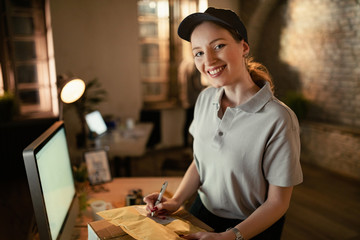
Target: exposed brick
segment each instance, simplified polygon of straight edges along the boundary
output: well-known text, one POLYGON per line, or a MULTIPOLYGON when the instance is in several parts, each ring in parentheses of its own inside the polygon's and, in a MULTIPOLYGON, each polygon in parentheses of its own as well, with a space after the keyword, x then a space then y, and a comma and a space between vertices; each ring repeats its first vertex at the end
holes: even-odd
POLYGON ((306 122, 302 122, 301 127, 302 157, 302 161, 306 162, 310 162, 314 164, 319 165, 332 171, 358 179, 360 179, 360 132, 354 131, 350 128, 339 127, 333 125, 314 123, 306 122))
POLYGON ((358 0, 289 0, 282 4, 280 15, 284 22, 281 31, 266 30, 265 47, 261 50, 265 52, 279 39, 279 52, 280 64, 274 63, 273 55, 268 57, 265 53, 262 57, 274 76, 280 76, 282 80, 276 83, 276 87, 286 94, 282 86, 294 86, 290 84, 284 85, 282 81, 300 83, 298 88, 311 103, 308 115, 310 122, 302 122, 302 160, 311 162, 340 173, 360 179, 360 4, 358 0), (282 73, 285 68, 291 69, 291 74, 287 79, 282 73), (272 32, 280 32, 280 37, 273 36, 267 43, 268 36, 271 36, 272 32))
POLYGON ((302 90, 305 96, 308 96, 315 106, 322 106, 322 114, 332 119, 333 123, 343 125, 349 125, 353 127, 360 128, 358 121, 353 120, 360 117, 353 110, 356 105, 356 101, 350 101, 360 94, 358 86, 359 86, 360 46, 360 18, 358 2, 350 0, 337 1, 333 0, 290 0, 287 6, 287 23, 282 33, 282 57, 285 62, 299 71, 300 80, 302 84, 302 90), (337 118, 332 118, 333 112, 337 112, 337 118))

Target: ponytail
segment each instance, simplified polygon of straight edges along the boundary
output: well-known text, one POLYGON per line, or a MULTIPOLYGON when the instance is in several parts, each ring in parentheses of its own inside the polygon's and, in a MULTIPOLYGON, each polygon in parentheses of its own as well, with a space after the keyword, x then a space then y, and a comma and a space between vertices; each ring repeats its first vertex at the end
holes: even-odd
POLYGON ((259 86, 263 85, 262 84, 261 82, 266 81, 270 84, 270 88, 274 93, 274 86, 271 75, 270 74, 267 68, 262 64, 254 61, 252 57, 247 56, 246 58, 245 56, 245 63, 248 71, 251 77, 255 84, 256 84, 259 86))

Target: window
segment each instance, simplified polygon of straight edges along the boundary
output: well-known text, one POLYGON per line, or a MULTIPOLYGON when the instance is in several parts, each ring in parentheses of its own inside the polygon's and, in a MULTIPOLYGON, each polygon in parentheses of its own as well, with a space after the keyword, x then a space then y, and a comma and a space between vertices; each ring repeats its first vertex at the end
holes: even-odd
POLYGON ((183 42, 177 35, 177 28, 182 19, 189 14, 198 11, 204 11, 207 6, 207 0, 138 0, 139 40, 141 56, 141 67, 140 71, 143 90, 143 95, 144 103, 176 102, 178 94, 177 81, 177 68, 186 54, 192 54, 188 44, 183 42))
POLYGON ((2 80, 0 84, 0 91, 9 91, 14 93, 18 100, 20 105, 20 112, 22 116, 38 115, 40 113, 49 116, 57 115, 58 109, 56 82, 54 59, 52 48, 51 29, 48 15, 49 11, 48 0, 6 0, 1 2, 1 33, 0 37, 1 41, 1 54, 2 80))
POLYGON ((167 98, 169 86, 168 87, 169 53, 169 4, 167 0, 158 0, 156 1, 138 1, 138 11, 139 15, 138 19, 139 23, 140 48, 141 52, 141 67, 140 71, 142 80, 143 92, 144 101, 159 101, 166 100, 167 98))

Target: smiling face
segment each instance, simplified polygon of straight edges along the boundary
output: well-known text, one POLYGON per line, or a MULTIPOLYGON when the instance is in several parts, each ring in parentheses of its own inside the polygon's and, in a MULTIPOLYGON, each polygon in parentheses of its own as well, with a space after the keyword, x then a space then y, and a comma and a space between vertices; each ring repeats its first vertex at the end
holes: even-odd
POLYGON ((244 40, 236 41, 228 30, 212 22, 203 22, 196 27, 192 33, 191 40, 192 50, 196 67, 209 81, 214 87, 228 86, 235 85, 241 81, 247 72, 243 56, 249 52, 249 46, 244 40))

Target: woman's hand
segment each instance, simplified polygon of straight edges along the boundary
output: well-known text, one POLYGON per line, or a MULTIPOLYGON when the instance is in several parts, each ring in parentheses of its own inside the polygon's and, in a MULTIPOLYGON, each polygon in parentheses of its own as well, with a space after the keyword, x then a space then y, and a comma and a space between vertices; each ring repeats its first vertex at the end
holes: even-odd
POLYGON ((147 204, 146 207, 146 211, 150 214, 154 211, 156 215, 160 217, 166 215, 168 215, 178 210, 180 206, 180 205, 176 200, 167 198, 164 196, 159 204, 155 206, 154 205, 159 195, 159 193, 153 193, 144 197, 143 201, 147 204))
POLYGON ((147 204, 146 209, 149 214, 155 211, 158 216, 170 214, 178 210, 182 204, 194 194, 200 185, 200 178, 195 165, 194 160, 190 165, 183 178, 177 190, 171 199, 163 197, 161 202, 156 207, 154 205, 160 193, 153 193, 145 196, 143 200, 147 204))

